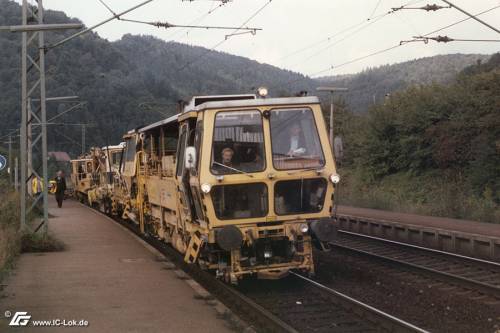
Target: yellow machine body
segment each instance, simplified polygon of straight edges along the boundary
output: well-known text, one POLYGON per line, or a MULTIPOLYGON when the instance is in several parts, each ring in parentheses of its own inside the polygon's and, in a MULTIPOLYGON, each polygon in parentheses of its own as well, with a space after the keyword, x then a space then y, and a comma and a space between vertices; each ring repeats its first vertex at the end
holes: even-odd
POLYGON ((251 95, 207 96, 194 98, 180 114, 128 133, 124 137, 125 142, 115 185, 111 189, 112 213, 135 222, 143 233, 151 234, 169 243, 185 256, 185 260, 216 272, 217 276, 234 283, 245 275, 255 274, 263 278, 280 278, 292 269, 314 274, 313 243, 324 250, 336 234, 336 227, 332 218, 336 169, 319 100, 315 97, 298 97, 261 99, 251 95))

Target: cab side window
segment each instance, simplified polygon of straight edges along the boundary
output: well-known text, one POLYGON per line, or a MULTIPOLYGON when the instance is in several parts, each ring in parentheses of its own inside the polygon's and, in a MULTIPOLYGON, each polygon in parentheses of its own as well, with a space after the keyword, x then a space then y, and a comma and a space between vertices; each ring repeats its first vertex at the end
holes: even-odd
POLYGON ((247 173, 263 171, 265 169, 264 140, 262 118, 260 111, 255 110, 247 110, 243 111, 226 111, 218 112, 216 116, 213 135, 212 151, 211 172, 214 174, 224 174, 247 173))
POLYGON ((186 144, 186 127, 183 127, 182 130, 179 141, 178 148, 177 168, 176 173, 178 177, 182 176, 184 168, 184 156, 186 144))

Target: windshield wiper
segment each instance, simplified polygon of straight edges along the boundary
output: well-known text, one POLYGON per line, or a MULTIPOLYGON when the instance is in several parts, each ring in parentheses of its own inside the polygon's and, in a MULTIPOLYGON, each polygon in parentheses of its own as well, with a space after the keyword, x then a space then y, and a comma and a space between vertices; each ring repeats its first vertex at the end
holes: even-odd
POLYGON ((319 158, 317 157, 313 157, 304 155, 296 154, 289 154, 277 153, 273 152, 273 157, 275 156, 286 157, 292 159, 300 159, 311 160, 315 160, 319 158))
POLYGON ((315 171, 318 172, 324 170, 324 167, 320 167, 322 166, 318 167, 313 167, 305 169, 301 169, 290 171, 286 174, 290 175, 301 172, 311 171, 315 171))
POLYGON ((252 178, 254 176, 244 171, 231 167, 228 166, 218 162, 214 161, 213 160, 212 164, 216 164, 220 166, 222 166, 228 169, 238 172, 242 174, 244 174, 252 178))

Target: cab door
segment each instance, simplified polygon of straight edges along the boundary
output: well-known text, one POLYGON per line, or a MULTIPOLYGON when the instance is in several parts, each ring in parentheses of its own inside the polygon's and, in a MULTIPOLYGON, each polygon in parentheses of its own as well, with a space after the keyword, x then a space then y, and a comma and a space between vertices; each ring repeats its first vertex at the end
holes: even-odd
POLYGON ((189 196, 189 174, 186 169, 185 166, 184 156, 189 132, 188 123, 183 124, 179 133, 179 140, 177 152, 176 165, 176 171, 177 189, 179 196, 178 211, 179 211, 181 220, 180 223, 181 228, 185 229, 185 225, 186 221, 190 221, 192 217, 191 212, 191 200, 189 196))

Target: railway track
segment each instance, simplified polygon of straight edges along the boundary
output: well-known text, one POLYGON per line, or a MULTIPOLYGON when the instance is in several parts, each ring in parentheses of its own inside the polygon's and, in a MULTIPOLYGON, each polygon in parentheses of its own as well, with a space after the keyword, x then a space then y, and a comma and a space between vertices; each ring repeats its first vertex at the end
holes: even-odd
POLYGON ((284 284, 282 280, 273 281, 247 280, 243 285, 236 288, 226 284, 216 278, 211 274, 195 265, 185 263, 182 255, 165 243, 153 237, 141 235, 136 225, 123 220, 109 219, 122 225, 162 253, 171 261, 204 287, 215 296, 220 299, 238 315, 248 322, 259 332, 285 332, 292 333, 313 331, 318 332, 417 332, 422 333, 426 331, 402 320, 390 315, 312 280, 296 273, 291 273, 284 284), (291 305, 302 305, 295 308, 291 305))
POLYGON ((345 231, 339 231, 339 238, 331 244, 335 248, 379 260, 387 263, 405 267, 407 269, 428 275, 444 282, 449 283, 480 293, 483 299, 490 302, 500 302, 500 263, 493 262, 417 246, 345 231))
POLYGON ((263 307, 268 309, 294 327, 295 332, 426 332, 426 331, 402 320, 390 315, 308 278, 293 272, 286 279, 275 281, 263 281, 259 283, 253 283, 249 286, 244 281, 239 288, 244 294, 263 307))

